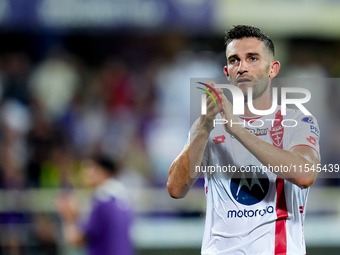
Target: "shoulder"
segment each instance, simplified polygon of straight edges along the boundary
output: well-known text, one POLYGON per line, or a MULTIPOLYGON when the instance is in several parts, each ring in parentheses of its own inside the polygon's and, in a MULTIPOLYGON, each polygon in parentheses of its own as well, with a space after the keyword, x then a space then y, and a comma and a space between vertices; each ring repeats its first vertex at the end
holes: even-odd
POLYGON ((299 110, 293 109, 287 109, 287 114, 284 119, 290 124, 285 127, 290 127, 286 129, 288 131, 287 134, 294 142, 292 143, 297 143, 298 137, 302 137, 300 138, 309 145, 311 144, 315 146, 318 142, 320 137, 320 131, 317 120, 313 115, 306 115, 299 110))
POLYGON ((317 125, 317 119, 312 115, 305 115, 301 110, 297 109, 286 108, 286 115, 285 119, 293 119, 297 121, 299 123, 310 125, 317 125))
POLYGON ((127 219, 133 217, 133 209, 130 203, 129 203, 122 199, 115 197, 111 197, 111 198, 104 201, 102 200, 97 200, 93 205, 93 207, 91 211, 92 217, 94 219, 95 219, 106 222, 110 221, 114 221, 114 219, 118 219, 122 220, 127 219))
POLYGON ((97 188, 94 193, 94 197, 97 201, 102 203, 110 201, 114 198, 120 200, 126 201, 128 204, 130 201, 130 196, 128 191, 123 184, 119 181, 115 179, 111 178, 102 185, 97 188))

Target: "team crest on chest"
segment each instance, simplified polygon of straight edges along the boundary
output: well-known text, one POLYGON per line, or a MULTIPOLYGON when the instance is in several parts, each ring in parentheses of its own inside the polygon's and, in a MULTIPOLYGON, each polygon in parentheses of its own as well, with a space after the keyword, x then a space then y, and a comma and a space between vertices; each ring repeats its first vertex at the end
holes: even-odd
POLYGON ((280 125, 280 126, 273 127, 270 131, 270 136, 273 143, 276 147, 280 147, 282 146, 284 130, 284 127, 280 125))
POLYGON ((280 110, 276 113, 275 117, 275 121, 270 131, 270 135, 273 145, 277 147, 282 149, 283 148, 283 144, 284 128, 282 124, 283 118, 283 117, 280 110))

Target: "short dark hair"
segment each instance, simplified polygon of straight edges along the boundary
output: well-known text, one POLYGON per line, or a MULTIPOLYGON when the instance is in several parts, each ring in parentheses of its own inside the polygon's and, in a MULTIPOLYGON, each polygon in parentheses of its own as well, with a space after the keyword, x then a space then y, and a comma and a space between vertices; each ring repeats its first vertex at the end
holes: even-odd
POLYGON ((117 173, 118 172, 117 165, 115 161, 109 157, 105 155, 95 155, 92 159, 94 163, 101 167, 102 169, 111 175, 113 175, 117 173))
POLYGON ((275 54, 274 45, 270 37, 265 34, 258 28, 246 25, 236 25, 231 29, 226 32, 225 40, 225 44, 227 47, 229 43, 235 39, 250 38, 256 38, 264 43, 268 48, 273 55, 275 54))

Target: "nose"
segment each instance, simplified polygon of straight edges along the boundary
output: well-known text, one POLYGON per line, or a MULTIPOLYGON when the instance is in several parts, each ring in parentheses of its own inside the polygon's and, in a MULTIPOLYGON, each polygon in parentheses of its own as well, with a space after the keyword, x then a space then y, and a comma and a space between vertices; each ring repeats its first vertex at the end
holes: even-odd
POLYGON ((238 70, 238 74, 242 74, 248 71, 247 65, 246 65, 245 61, 240 61, 239 63, 238 70))

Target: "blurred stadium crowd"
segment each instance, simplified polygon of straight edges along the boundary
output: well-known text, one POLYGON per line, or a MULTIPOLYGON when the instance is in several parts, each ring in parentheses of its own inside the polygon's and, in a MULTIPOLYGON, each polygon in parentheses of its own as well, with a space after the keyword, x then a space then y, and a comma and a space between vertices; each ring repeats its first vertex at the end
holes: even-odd
POLYGON ((183 51, 187 46, 185 37, 175 35, 145 38, 141 37, 106 37, 93 39, 92 43, 84 43, 84 38, 71 38, 72 43, 67 43, 67 38, 60 38, 48 46, 39 48, 38 54, 32 36, 5 34, 0 56, 0 121, 1 125, 0 156, 0 187, 3 192, 1 197, 4 202, 0 216, 0 225, 9 232, 1 231, 1 254, 58 254, 57 234, 59 226, 56 222, 56 215, 31 213, 20 207, 20 195, 27 190, 68 189, 85 187, 81 169, 81 161, 97 153, 108 155, 119 162, 122 180, 129 187, 164 186, 169 165, 178 150, 184 143, 189 127, 189 90, 182 84, 189 82, 189 78, 211 69, 206 75, 213 77, 217 74, 218 63, 213 59, 215 53, 196 53, 189 51, 183 51), (18 191, 18 197, 12 194, 6 197, 6 191, 18 191), (101 39, 108 40, 102 44, 101 39))
MULTIPOLYGON (((80 164, 83 159, 100 152, 118 160, 121 171, 120 179, 129 187, 165 187, 167 173, 169 165, 184 144, 190 125, 189 87, 190 77, 223 77, 222 67, 225 63, 223 40, 220 36, 186 36, 182 34, 150 35, 83 35, 55 37, 52 42, 48 36, 42 40, 31 35, 1 34, 3 44, 0 50, 0 187, 5 195, 6 191, 23 192, 32 189, 71 188, 84 188, 80 164)), ((59 227, 56 215, 16 210, 22 201, 16 195, 9 200, 2 194, 3 207, 0 216, 1 232, 1 254, 60 254, 58 242, 59 227)), ((296 77, 335 78, 340 76, 340 48, 337 41, 297 40, 287 40, 288 49, 283 53, 286 57, 281 77, 296 77)), ((340 139, 337 129, 340 119, 340 83, 333 82, 325 87, 315 86, 315 93, 321 98, 317 108, 326 108, 320 112, 332 117, 327 128, 332 136, 325 136, 322 144, 328 143, 323 152, 323 161, 338 163, 340 139)), ((334 178, 325 184, 339 184, 334 178)))

